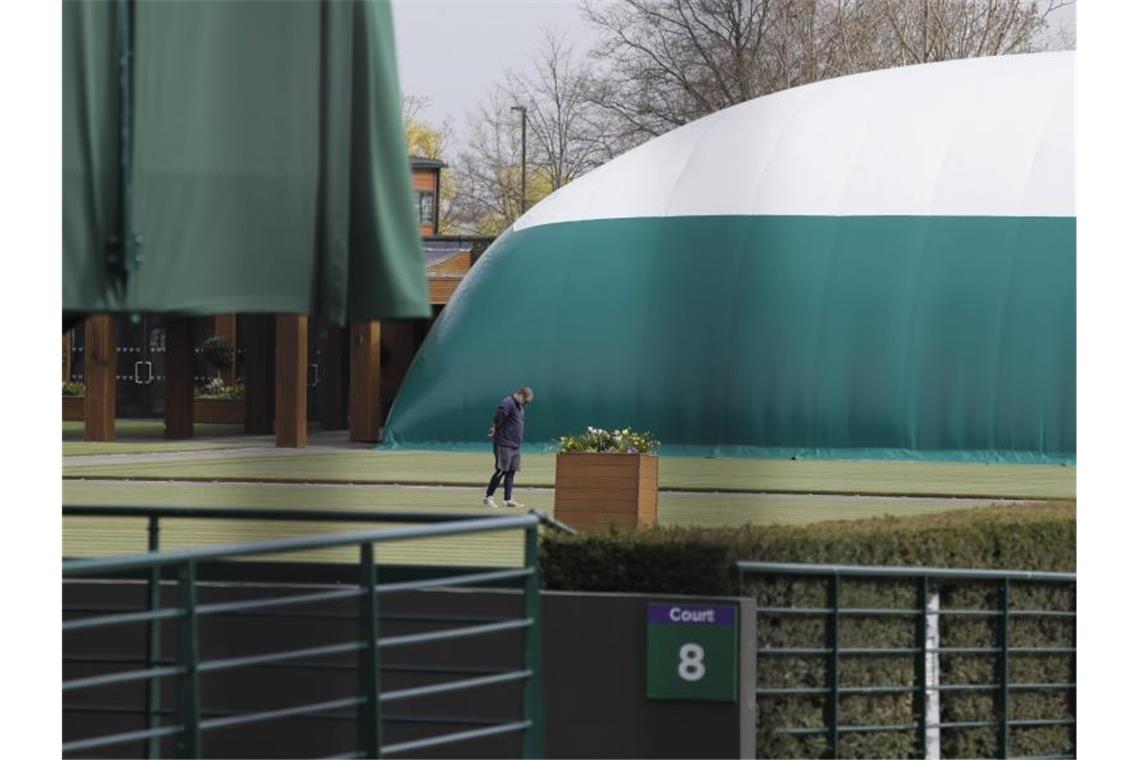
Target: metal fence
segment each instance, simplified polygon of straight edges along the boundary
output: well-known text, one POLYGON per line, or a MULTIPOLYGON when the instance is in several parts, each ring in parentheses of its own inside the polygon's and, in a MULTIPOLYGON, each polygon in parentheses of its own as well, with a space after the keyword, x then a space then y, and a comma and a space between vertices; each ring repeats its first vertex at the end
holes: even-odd
MULTIPOLYGON (((487 512, 477 513, 465 512, 415 511, 369 512, 308 508, 271 509, 267 508, 215 508, 168 506, 144 506, 66 505, 62 507, 62 516, 77 516, 111 518, 147 518, 148 551, 158 551, 161 545, 162 520, 217 520, 222 521, 243 520, 273 522, 303 522, 334 523, 353 522, 383 524, 405 523, 428 524, 493 517, 502 513, 487 512)), ((567 533, 576 533, 574 529, 563 522, 535 510, 531 510, 526 513, 535 516, 542 525, 567 533)))
POLYGON ((1009 757, 1011 728, 1039 726, 1071 726, 1075 748, 1075 621, 1075 573, 929 568, 820 565, 742 561, 735 564, 741 589, 748 581, 762 578, 813 579, 826 585, 826 605, 779 607, 757 605, 758 631, 763 638, 762 624, 793 618, 823 619, 823 647, 757 647, 757 658, 822 658, 825 662, 825 685, 779 686, 757 683, 758 714, 764 715, 763 699, 784 697, 824 697, 824 726, 781 726, 773 733, 795 736, 826 736, 828 757, 840 757, 840 735, 854 733, 891 732, 916 732, 920 748, 935 729, 996 728, 998 757, 1009 757), (846 695, 914 695, 917 721, 891 725, 844 722, 839 699, 846 695), (913 644, 908 647, 844 647, 840 621, 852 618, 913 620, 913 644), (840 678, 844 661, 887 656, 914 657, 914 680, 907 684, 845 685, 840 678), (857 607, 840 605, 842 583, 853 579, 889 581, 913 585, 917 604, 910 607, 857 607), (996 716, 991 720, 949 721, 931 720, 927 702, 944 692, 987 692, 995 696, 996 716), (987 647, 950 647, 931 645, 930 624, 936 632, 940 620, 968 617, 996 621, 996 645, 987 647), (1072 626, 1072 647, 1020 647, 1011 645, 1010 623, 1016 619, 1060 619, 1072 626), (1072 714, 1032 720, 1011 718, 1010 694, 1020 690, 1073 692, 1072 714), (943 658, 963 655, 993 657, 997 683, 944 684, 930 677, 943 658), (1058 655, 1071 657, 1071 680, 1052 683, 1022 683, 1010 679, 1013 658, 1058 655), (992 609, 962 609, 931 607, 930 602, 940 583, 985 584, 997 591, 997 604, 992 609), (1012 584, 1071 585, 1073 603, 1071 609, 1024 609, 1011 607, 1012 584))
POLYGON ((148 602, 146 610, 90 615, 63 622, 63 633, 70 636, 95 628, 145 623, 147 627, 147 659, 145 667, 64 681, 64 695, 116 684, 145 682, 147 729, 71 740, 62 746, 65 754, 145 742, 147 757, 157 757, 163 737, 173 737, 177 757, 201 757, 203 734, 212 730, 355 708, 359 740, 357 748, 343 757, 374 757, 520 731, 524 756, 541 756, 543 744, 538 548, 538 527, 549 520, 533 513, 515 516, 474 517, 470 515, 376 514, 283 510, 200 510, 173 508, 66 507, 64 514, 148 516, 151 549, 158 548, 159 522, 162 518, 283 519, 338 521, 431 522, 421 526, 226 545, 107 558, 64 561, 63 580, 86 578, 104 579, 142 572, 148 575, 148 602), (341 699, 294 705, 287 708, 216 716, 203 715, 200 705, 200 676, 239 668, 356 653, 359 694, 341 699), (334 601, 357 600, 358 637, 322 646, 219 659, 199 657, 199 621, 208 616, 334 601), (314 549, 358 546, 358 583, 354 586, 279 597, 198 604, 198 569, 210 561, 281 555, 314 549), (461 679, 392 691, 380 690, 381 650, 415 644, 480 636, 507 631, 523 632, 522 666, 461 679), (379 584, 374 544, 519 529, 525 532, 524 566, 455 573, 441 577, 379 584), (398 592, 496 583, 522 586, 522 615, 408 635, 381 636, 378 629, 379 597, 398 592), (398 743, 384 743, 382 708, 402 700, 511 682, 522 683, 523 701, 520 719, 398 743), (176 658, 170 664, 159 661, 159 623, 176 620, 179 632, 176 658), (161 607, 161 576, 174 573, 178 590, 178 605, 161 607), (159 703, 162 680, 175 678, 177 699, 173 710, 163 710, 159 703), (174 721, 163 723, 163 715, 172 715, 174 721))

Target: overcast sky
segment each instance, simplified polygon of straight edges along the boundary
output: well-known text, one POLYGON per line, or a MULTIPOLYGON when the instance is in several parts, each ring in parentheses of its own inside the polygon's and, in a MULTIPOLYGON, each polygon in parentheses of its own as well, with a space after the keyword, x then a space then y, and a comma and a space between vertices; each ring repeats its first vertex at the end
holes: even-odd
MULTIPOLYGON (((400 82, 403 93, 430 98, 431 103, 424 113, 428 121, 437 124, 450 117, 460 140, 466 132, 466 113, 474 109, 492 91, 495 82, 507 68, 526 69, 541 40, 541 31, 544 26, 565 35, 577 53, 585 54, 597 38, 595 32, 581 17, 577 0, 392 0, 400 82)), ((1075 17, 1075 6, 1061 9, 1051 16, 1056 22, 1071 23, 1075 17)))
POLYGON ((467 113, 492 91, 495 82, 507 68, 523 69, 528 66, 544 26, 565 34, 577 52, 585 53, 595 38, 594 33, 580 17, 577 0, 392 0, 401 91, 431 99, 431 107, 425 114, 435 124, 450 116, 459 134, 465 132, 467 113))

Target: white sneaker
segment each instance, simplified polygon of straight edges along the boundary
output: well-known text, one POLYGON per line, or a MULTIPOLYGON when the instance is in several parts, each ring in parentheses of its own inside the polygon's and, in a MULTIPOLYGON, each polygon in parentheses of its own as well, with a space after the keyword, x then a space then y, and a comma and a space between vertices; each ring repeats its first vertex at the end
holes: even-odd
MULTIPOLYGON (((492 508, 498 508, 499 505, 495 502, 492 496, 486 496, 483 500, 483 505, 492 508)), ((508 506, 510 503, 508 501, 508 506)))
POLYGON ((522 508, 524 505, 512 499, 508 499, 510 500, 505 501, 504 506, 511 508, 522 508))

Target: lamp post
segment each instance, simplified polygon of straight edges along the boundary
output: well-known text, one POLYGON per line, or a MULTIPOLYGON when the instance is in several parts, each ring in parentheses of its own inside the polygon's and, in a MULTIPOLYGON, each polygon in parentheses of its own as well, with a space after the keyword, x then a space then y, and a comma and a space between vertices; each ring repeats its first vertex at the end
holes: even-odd
POLYGON ((526 211, 526 196, 525 192, 526 186, 526 143, 527 121, 527 109, 525 106, 515 105, 510 108, 511 111, 517 111, 521 112, 522 118, 522 177, 521 208, 520 215, 526 211))

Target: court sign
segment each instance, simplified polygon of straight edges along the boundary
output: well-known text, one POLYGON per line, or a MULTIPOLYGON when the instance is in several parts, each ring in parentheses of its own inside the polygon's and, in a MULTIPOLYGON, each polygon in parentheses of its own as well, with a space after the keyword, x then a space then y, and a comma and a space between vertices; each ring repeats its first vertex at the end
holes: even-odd
POLYGON ((738 701, 738 643, 737 606, 729 605, 659 604, 650 603, 647 610, 647 698, 662 700, 687 700, 738 701))

